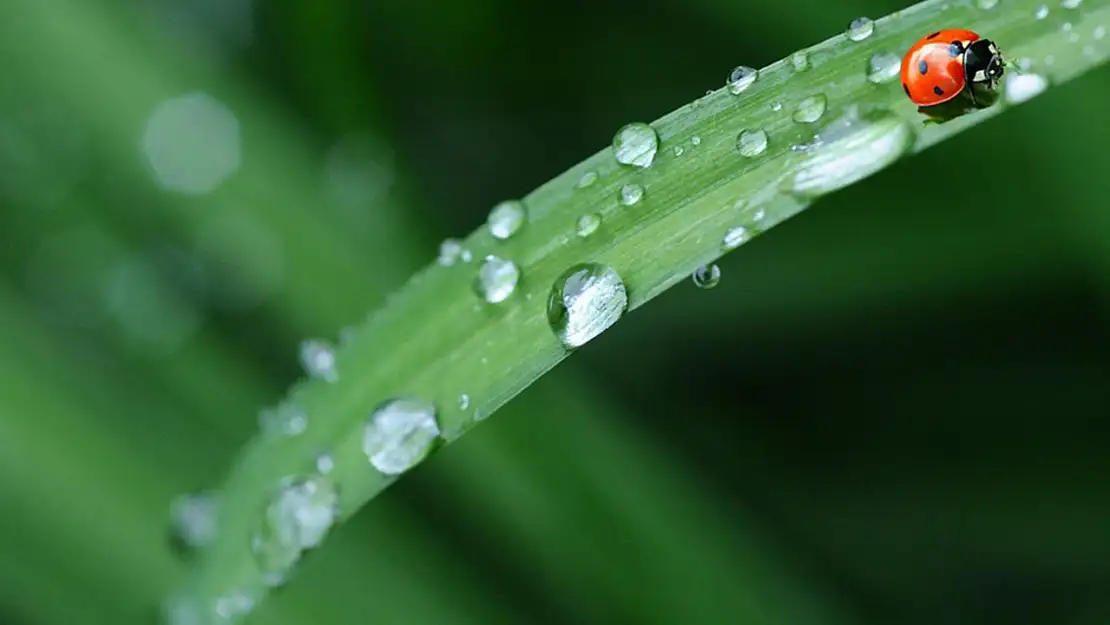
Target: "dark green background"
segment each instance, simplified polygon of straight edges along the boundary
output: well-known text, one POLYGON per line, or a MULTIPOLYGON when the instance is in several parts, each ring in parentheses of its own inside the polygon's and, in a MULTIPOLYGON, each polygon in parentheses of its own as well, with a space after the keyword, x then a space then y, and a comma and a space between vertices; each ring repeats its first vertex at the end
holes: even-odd
MULTIPOLYGON (((1110 450, 1105 422, 1110 391, 1108 153, 1110 74, 1101 69, 835 195, 722 260, 723 280, 712 292, 684 283, 629 316, 466 437, 399 482, 341 529, 257 615, 257 623, 436 625, 492 623, 1098 625, 1110 622, 1110 450)), ((857 15, 877 17, 906 6, 895 1, 704 0, 257 2, 249 30, 226 14, 241 0, 16 1, 0 9, 0 502, 0 621, 28 625, 144 623, 183 570, 166 541, 168 504, 177 493, 214 486, 255 426, 256 413, 299 375, 296 346, 305 337, 333 338, 434 257, 439 240, 471 231, 496 201, 522 195, 604 145, 625 121, 651 120, 719 85, 737 63, 760 67, 842 30, 857 15), (234 110, 242 127, 242 168, 211 194, 195 198, 158 189, 138 147, 146 117, 164 98, 204 90, 234 110), (320 171, 330 146, 348 136, 368 137, 370 158, 355 175, 376 182, 356 205, 336 201, 320 171), (205 233, 240 218, 265 230, 280 252, 276 270, 230 233, 217 251, 198 243, 205 233), (112 275, 127 296, 122 310, 105 304, 112 275)))

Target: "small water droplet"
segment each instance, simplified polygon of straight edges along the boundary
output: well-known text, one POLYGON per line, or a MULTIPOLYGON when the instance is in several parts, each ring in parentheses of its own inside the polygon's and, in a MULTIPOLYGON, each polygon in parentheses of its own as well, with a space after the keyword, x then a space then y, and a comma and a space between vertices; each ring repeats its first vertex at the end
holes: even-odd
POLYGON ((748 129, 739 133, 737 137, 737 148, 742 156, 750 158, 755 157, 763 153, 766 149, 768 145, 768 137, 765 131, 748 129))
POLYGON ((571 267, 555 280, 547 303, 547 317, 553 332, 564 346, 571 349, 579 347, 598 336, 613 325, 622 317, 628 306, 628 297, 626 287, 617 272, 611 267, 596 263, 583 263, 571 267))
POLYGON ((644 193, 644 189, 640 184, 630 183, 621 187, 619 194, 619 200, 622 205, 627 206, 631 206, 637 204, 643 197, 644 193))
POLYGON ((334 348, 325 341, 314 339, 302 341, 300 348, 300 359, 302 366, 309 377, 320 379, 330 382, 336 382, 339 377, 336 365, 336 358, 334 348))
POLYGON ((745 66, 736 66, 730 73, 727 80, 726 85, 730 93, 737 95, 741 94, 751 86, 758 79, 758 70, 745 66))
POLYGON ((321 475, 327 475, 334 469, 335 465, 334 456, 328 452, 324 452, 317 455, 315 462, 316 471, 321 475))
POLYGON ((698 288, 707 289, 712 289, 720 282, 721 270, 714 262, 710 264, 698 267, 692 275, 692 281, 698 288))
POLYGON ((520 268, 511 261, 491 255, 486 258, 477 271, 473 285, 476 292, 484 301, 493 304, 505 301, 515 290, 520 278, 520 268))
POLYGON ((756 211, 753 215, 753 220, 757 222, 761 222, 765 218, 766 214, 765 210, 761 208, 756 211))
POLYGON ((797 197, 808 199, 818 197, 842 188, 866 177, 886 167, 911 150, 916 139, 915 133, 909 124, 894 114, 883 110, 875 110, 863 115, 853 111, 824 128, 810 145, 801 151, 808 156, 799 164, 795 175, 784 182, 783 190, 797 197))
POLYGON ((805 71, 809 69, 809 58, 807 53, 803 51, 799 51, 792 54, 791 61, 792 65, 795 71, 800 72, 805 71))
POLYGON ((1093 30, 1092 35, 1094 39, 1099 40, 1103 39, 1106 35, 1107 30, 1104 26, 1100 25, 1093 30))
POLYGON ((518 200, 507 200, 496 205, 490 212, 487 219, 487 223, 490 234, 496 239, 503 240, 510 238, 522 228, 526 219, 526 211, 523 203, 518 200))
POLYGON ((439 265, 447 267, 452 266, 457 263, 460 259, 464 250, 462 244, 459 240, 450 238, 443 241, 440 246, 437 261, 439 265))
POLYGON ((191 549, 203 548, 212 542, 216 535, 218 514, 217 501, 213 492, 203 492, 179 496, 171 504, 170 518, 172 531, 174 535, 182 544, 191 549))
POLYGON ((824 115, 827 104, 827 99, 825 95, 821 94, 817 94, 805 98, 800 102, 792 116, 793 121, 797 123, 813 123, 817 121, 824 115))
POLYGON ((1010 104, 1019 104, 1029 100, 1045 91, 1049 84, 1046 78, 1037 74, 1026 73, 1016 75, 1011 77, 1006 81, 1004 94, 1006 101, 1010 104))
POLYGON ((871 36, 874 30, 874 21, 867 17, 860 17, 851 21, 847 30, 847 37, 853 41, 862 41, 871 36))
POLYGON ((259 412, 258 419, 260 429, 265 436, 295 436, 304 432, 307 427, 307 416, 302 408, 287 403, 283 403, 273 408, 265 408, 259 412))
POLYGON ((901 68, 901 59, 897 54, 887 52, 883 53, 876 53, 869 58, 866 77, 868 81, 874 84, 883 84, 891 82, 899 76, 901 68))
POLYGON ((722 242, 722 246, 723 250, 728 251, 735 249, 747 241, 751 238, 751 234, 749 230, 742 226, 736 226, 729 229, 724 236, 722 242))
POLYGON ((776 101, 771 104, 771 109, 776 112, 780 111, 783 107, 782 103, 777 101, 776 101))
POLYGON ((321 476, 296 476, 283 479, 271 497, 251 541, 251 549, 259 568, 266 576, 271 586, 279 584, 293 565, 298 561, 303 551, 319 546, 336 520, 339 501, 337 492, 333 483, 321 476))
POLYGON ((584 238, 589 236, 597 230, 601 224, 601 216, 596 213, 589 213, 578 218, 576 225, 576 234, 580 237, 584 238))
POLYGON ((215 614, 219 618, 227 621, 236 620, 250 613, 256 604, 250 596, 243 592, 236 592, 216 599, 215 604, 215 614))
POLYGON ((999 4, 999 0, 978 0, 977 6, 981 10, 990 10, 994 8, 999 4))
POLYGON ((1082 0, 1061 0, 1061 7, 1065 9, 1076 9, 1080 7, 1082 3, 1082 0))
POLYGON ((681 146, 674 146, 673 150, 672 150, 674 155, 677 156, 681 156, 684 152, 684 148, 681 146))
POLYGON ((691 137, 690 142, 695 147, 700 145, 701 144, 701 140, 700 136, 696 135, 695 135, 691 137))
POLYGON ((375 409, 366 423, 363 440, 363 450, 373 467, 388 477, 404 473, 424 460, 432 450, 440 435, 435 406, 430 402, 412 398, 398 398, 386 402, 375 409))
POLYGON ((650 166, 658 150, 658 137, 655 131, 650 125, 639 122, 634 122, 621 127, 614 136, 612 147, 615 159, 622 164, 645 168, 650 166))
POLYGON ((471 400, 469 395, 465 393, 459 395, 458 402, 458 406, 460 410, 466 410, 470 407, 471 400))
POLYGON ((1035 19, 1040 20, 1046 19, 1049 15, 1049 6, 1042 4, 1036 7, 1034 11, 1034 15, 1035 19))
POLYGON ((1070 22, 1066 22, 1061 25, 1061 31, 1064 32, 1069 32, 1073 29, 1073 24, 1070 22))
POLYGON ((594 171, 590 171, 583 174, 579 180, 577 184, 577 188, 584 188, 588 187, 592 185, 596 182, 598 178, 598 174, 594 171))

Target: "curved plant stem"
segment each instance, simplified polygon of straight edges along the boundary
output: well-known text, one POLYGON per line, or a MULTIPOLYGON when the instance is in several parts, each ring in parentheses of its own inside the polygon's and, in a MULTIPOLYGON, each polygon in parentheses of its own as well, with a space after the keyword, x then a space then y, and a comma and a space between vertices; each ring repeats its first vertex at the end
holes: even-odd
POLYGON ((371 409, 392 398, 409 395, 435 403, 443 441, 452 442, 569 355, 549 326, 545 307, 554 282, 568 268, 583 261, 601 263, 617 270, 626 287, 631 311, 726 252, 726 233, 739 226, 747 233, 733 243, 749 239, 808 207, 816 198, 875 173, 900 158, 922 150, 1006 110, 1041 86, 1059 84, 1101 64, 1110 52, 1110 42, 1102 37, 1110 20, 1110 0, 1085 0, 1077 9, 1050 5, 1047 18, 1035 18, 1040 1, 1004 0, 984 10, 975 1, 930 0, 876 21, 871 36, 856 42, 841 34, 805 50, 805 69, 791 56, 760 70, 758 79, 738 95, 723 87, 651 123, 658 138, 658 152, 648 167, 619 164, 607 147, 523 198, 529 218, 520 231, 506 240, 494 239, 483 226, 462 242, 472 258, 446 267, 432 262, 361 326, 353 328, 336 353, 337 380, 309 379, 295 386, 285 401, 305 411, 308 428, 296 437, 259 437, 247 446, 221 488, 219 530, 214 543, 201 552, 182 589, 182 596, 211 611, 220 599, 239 594, 257 603, 267 592, 250 543, 274 487, 287 475, 313 473, 318 454, 330 451, 335 467, 328 475, 340 493, 338 519, 351 515, 395 480, 373 469, 362 449, 362 434, 371 409), (897 76, 881 71, 921 35, 950 26, 969 27, 995 40, 1025 74, 1007 73, 1002 90, 1015 96, 945 123, 929 123, 904 96, 897 76), (520 267, 521 279, 508 299, 492 305, 476 295, 472 285, 480 261, 489 254, 512 260, 520 267), (576 235, 576 222, 585 215, 600 215, 601 225, 589 237, 576 235), (620 201, 624 185, 640 185, 644 195, 634 204, 620 201), (740 151, 737 138, 744 129, 754 133, 740 151), (766 146, 754 139, 765 132, 766 146))

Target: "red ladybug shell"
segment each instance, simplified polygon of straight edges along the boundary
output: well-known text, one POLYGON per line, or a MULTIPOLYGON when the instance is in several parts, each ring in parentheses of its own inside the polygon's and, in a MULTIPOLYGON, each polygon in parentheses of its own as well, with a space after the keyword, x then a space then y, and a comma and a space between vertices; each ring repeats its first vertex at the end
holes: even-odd
POLYGON ((966 86, 963 51, 967 45, 981 38, 976 32, 963 29, 944 29, 930 34, 917 41, 902 58, 901 77, 903 88, 914 103, 920 106, 932 106, 946 102, 957 96, 966 86))

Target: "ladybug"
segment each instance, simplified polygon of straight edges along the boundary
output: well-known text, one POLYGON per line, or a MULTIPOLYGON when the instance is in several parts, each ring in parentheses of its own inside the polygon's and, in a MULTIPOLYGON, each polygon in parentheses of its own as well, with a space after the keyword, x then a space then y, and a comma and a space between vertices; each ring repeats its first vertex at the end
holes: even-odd
POLYGON ((1004 73, 1004 61, 999 50, 993 41, 981 38, 976 32, 963 29, 944 29, 932 33, 917 41, 903 57, 901 68, 902 85, 908 97, 920 107, 932 107, 949 101, 966 91, 975 107, 980 107, 975 91, 976 87, 992 89, 1004 73))

